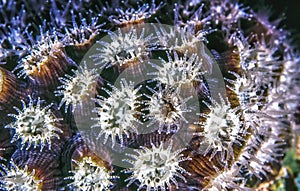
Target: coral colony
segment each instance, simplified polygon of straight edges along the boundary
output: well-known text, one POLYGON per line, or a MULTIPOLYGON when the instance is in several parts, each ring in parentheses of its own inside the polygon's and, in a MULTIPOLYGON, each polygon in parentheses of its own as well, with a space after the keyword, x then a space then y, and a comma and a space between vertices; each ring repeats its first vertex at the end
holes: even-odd
POLYGON ((107 1, 71 0, 67 1, 53 0, 44 1, 28 0, 24 1, 0 0, 0 180, 0 190, 23 191, 43 190, 116 191, 147 190, 217 191, 236 190, 296 190, 299 185, 300 128, 300 58, 297 49, 293 47, 291 34, 283 29, 282 20, 272 20, 266 8, 254 9, 233 0, 141 1, 107 1))

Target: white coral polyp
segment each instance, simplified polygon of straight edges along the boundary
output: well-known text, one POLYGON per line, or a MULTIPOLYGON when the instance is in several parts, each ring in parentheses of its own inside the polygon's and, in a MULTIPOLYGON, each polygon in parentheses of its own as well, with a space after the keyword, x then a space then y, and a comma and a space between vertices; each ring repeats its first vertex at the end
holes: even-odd
POLYGON ((205 41, 204 34, 205 36, 206 31, 200 31, 195 34, 195 28, 187 25, 188 26, 180 27, 168 27, 166 26, 156 27, 155 30, 158 37, 159 42, 160 46, 166 49, 173 51, 177 51, 183 54, 187 51, 191 53, 197 53, 197 49, 202 46, 203 46, 203 41, 205 41))
POLYGON ((227 104, 224 100, 220 95, 221 104, 212 99, 211 100, 212 104, 205 102, 204 103, 210 110, 210 114, 199 114, 205 118, 205 122, 200 123, 204 130, 195 134, 205 138, 204 139, 203 144, 207 146, 203 154, 206 155, 212 150, 211 159, 217 152, 221 152, 222 158, 227 157, 232 156, 233 154, 232 144, 237 141, 238 142, 241 137, 240 137, 239 133, 241 133, 242 127, 242 123, 240 119, 239 108, 232 109, 230 104, 227 99, 227 104))
POLYGON ((15 142, 21 139, 21 146, 22 150, 27 144, 26 149, 29 149, 31 145, 35 148, 40 147, 41 152, 45 146, 48 145, 48 149, 51 149, 51 145, 52 139, 56 138, 59 139, 59 134, 63 133, 63 131, 57 127, 58 123, 61 119, 55 117, 51 111, 50 107, 53 105, 51 104, 41 109, 39 97, 35 106, 31 97, 29 95, 29 103, 27 107, 25 103, 22 99, 23 108, 22 110, 18 109, 19 108, 14 107, 18 114, 17 115, 13 114, 8 114, 16 120, 5 127, 14 129, 15 133, 13 137, 11 142, 15 142))
POLYGON ((261 100, 265 97, 261 96, 258 94, 259 90, 253 83, 251 76, 246 73, 242 74, 241 76, 238 74, 234 72, 229 71, 228 73, 232 74, 237 79, 233 80, 225 78, 224 79, 231 84, 226 86, 237 95, 241 105, 242 110, 243 109, 247 109, 252 108, 250 109, 258 110, 259 105, 261 100))
POLYGON ((74 181, 69 184, 70 187, 75 188, 79 191, 98 191, 109 190, 110 188, 113 184, 111 180, 117 177, 113 176, 112 177, 110 170, 103 166, 101 166, 92 160, 91 157, 85 157, 80 161, 75 161, 73 162, 77 164, 76 165, 72 171, 73 175, 74 176, 68 177, 68 179, 72 179, 74 181))
POLYGON ((137 133, 137 129, 136 127, 139 122, 135 116, 138 113, 136 108, 140 105, 137 99, 140 95, 138 93, 139 88, 134 88, 134 82, 127 83, 123 78, 120 83, 121 85, 120 89, 119 89, 111 85, 112 91, 103 88, 109 96, 108 99, 102 96, 98 96, 95 100, 99 107, 96 107, 93 111, 99 116, 93 119, 97 121, 97 123, 91 127, 93 128, 96 127, 101 129, 99 133, 98 138, 104 133, 104 143, 108 142, 107 141, 108 137, 111 137, 112 141, 112 146, 114 146, 118 137, 122 146, 123 140, 124 133, 127 137, 131 131, 137 133))
POLYGON ((31 172, 26 165, 24 169, 20 168, 13 163, 11 163, 9 169, 6 169, 6 173, 2 178, 1 176, 0 183, 3 185, 0 185, 0 189, 2 189, 12 191, 18 190, 22 191, 39 190, 41 189, 42 181, 43 180, 38 179, 35 174, 35 170, 34 168, 31 172))
POLYGON ((80 20, 81 22, 79 26, 76 22, 75 16, 73 14, 72 16, 72 27, 66 28, 66 35, 63 40, 64 44, 67 45, 83 45, 87 43, 93 38, 97 35, 99 34, 100 28, 103 25, 101 24, 97 24, 98 20, 98 18, 96 17, 92 17, 90 22, 87 22, 86 18, 81 18, 80 20))
POLYGON ((236 165, 235 164, 230 168, 226 168, 222 171, 221 171, 215 167, 215 168, 217 172, 217 176, 213 178, 205 188, 204 190, 211 191, 232 190, 230 189, 237 190, 246 190, 244 191, 248 190, 238 183, 244 181, 244 179, 239 173, 240 168, 236 165))
POLYGON ((238 23, 240 19, 251 19, 253 16, 249 10, 249 8, 244 6, 237 3, 231 3, 230 1, 224 0, 226 1, 211 1, 211 10, 210 10, 208 15, 209 19, 210 19, 217 24, 223 23, 222 24, 222 30, 230 31, 231 27, 232 27, 232 23, 238 23))
POLYGON ((175 88, 167 86, 168 87, 163 87, 159 84, 159 89, 155 90, 149 87, 147 88, 154 94, 145 96, 149 98, 149 100, 144 101, 146 106, 145 111, 146 109, 149 113, 144 116, 146 120, 150 119, 151 120, 148 127, 154 124, 158 124, 158 131, 161 132, 166 130, 167 134, 172 132, 175 128, 175 131, 179 130, 180 126, 182 122, 188 123, 187 119, 184 117, 185 113, 191 112, 191 108, 188 107, 187 102, 192 97, 185 98, 181 97, 179 88, 175 88))
POLYGON ((73 70, 74 76, 71 76, 66 74, 65 77, 59 79, 62 84, 62 85, 57 88, 59 90, 55 91, 55 96, 63 96, 59 105, 60 109, 65 102, 65 113, 66 113, 70 105, 72 105, 72 112, 74 112, 78 104, 82 107, 83 101, 89 97, 90 96, 94 96, 93 93, 95 93, 95 88, 98 76, 97 71, 98 70, 94 69, 88 70, 86 64, 82 65, 84 66, 80 66, 78 70, 73 70))
POLYGON ((202 71, 201 72, 202 62, 196 54, 192 54, 189 58, 188 53, 189 52, 185 52, 184 56, 178 56, 178 55, 176 51, 172 52, 174 56, 174 60, 171 56, 169 52, 167 52, 168 61, 166 61, 162 58, 159 58, 162 63, 159 65, 152 63, 152 66, 158 71, 154 72, 148 74, 154 76, 154 78, 162 83, 167 84, 171 86, 179 86, 185 84, 194 85, 191 83, 196 82, 201 82, 201 76, 205 74, 205 73, 206 72, 202 71))
POLYGON ((96 49, 100 52, 99 53, 91 56, 92 59, 97 62, 96 64, 102 65, 101 67, 121 66, 125 64, 142 62, 149 54, 150 50, 152 49, 154 45, 152 41, 155 39, 151 35, 145 36, 145 29, 138 35, 137 31, 134 27, 128 32, 122 32, 120 28, 118 28, 118 33, 109 32, 109 36, 110 38, 109 42, 103 41, 99 41, 97 42, 101 47, 96 49))
POLYGON ((118 16, 110 16, 109 19, 110 20, 115 23, 119 25, 125 25, 137 23, 140 23, 149 18, 153 16, 161 6, 163 4, 162 2, 158 5, 156 7, 155 1, 152 1, 152 4, 150 5, 147 3, 144 4, 137 9, 137 10, 133 8, 128 8, 128 9, 124 11, 123 9, 117 8, 116 11, 118 12, 118 16))
MULTIPOLYGON (((279 137, 279 135, 272 135, 268 138, 264 137, 265 141, 260 138, 263 137, 262 132, 258 133, 253 133, 249 139, 245 148, 240 157, 239 163, 241 164, 246 172, 246 175, 250 177, 255 176, 260 179, 267 178, 269 173, 272 173, 272 168, 271 163, 280 163, 281 158, 284 156, 286 142, 279 137)), ((269 128, 266 126, 264 121, 259 122, 265 129, 259 131, 263 131, 265 136, 266 136, 265 130, 269 128)), ((272 129, 277 126, 276 125, 271 127, 272 129)))
POLYGON ((40 38, 38 39, 36 44, 30 49, 30 54, 20 60, 18 65, 15 67, 13 71, 15 71, 19 69, 21 69, 17 74, 18 77, 22 77, 25 78, 36 72, 40 72, 41 68, 50 57, 55 58, 57 54, 62 52, 61 48, 63 47, 63 43, 58 40, 58 36, 55 34, 51 34, 47 31, 46 34, 41 34, 40 38))
POLYGON ((169 144, 167 148, 164 148, 166 144, 162 143, 157 147, 153 143, 151 148, 141 147, 141 149, 136 149, 134 155, 128 155, 134 159, 132 160, 125 160, 133 165, 133 167, 126 170, 126 173, 132 173, 132 175, 125 181, 129 181, 128 186, 132 184, 136 179, 140 184, 138 190, 140 190, 145 187, 147 191, 154 190, 166 190, 166 188, 170 190, 172 186, 171 183, 175 184, 178 189, 178 183, 176 179, 177 177, 186 182, 186 180, 183 174, 188 172, 180 166, 180 162, 190 160, 190 158, 183 157, 183 154, 179 154, 185 149, 181 149, 176 151, 172 151, 172 143, 169 144))

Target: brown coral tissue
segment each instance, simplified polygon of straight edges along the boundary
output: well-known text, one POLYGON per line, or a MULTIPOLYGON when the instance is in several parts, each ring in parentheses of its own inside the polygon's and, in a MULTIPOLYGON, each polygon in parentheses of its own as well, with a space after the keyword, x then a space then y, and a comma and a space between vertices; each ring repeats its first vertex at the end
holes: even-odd
POLYGON ((105 190, 188 191, 197 190, 201 191, 296 190, 300 183, 300 158, 299 154, 300 114, 300 59, 297 30, 290 20, 290 4, 274 1, 202 0, 139 1, 127 0, 122 1, 62 0, 0 0, 0 190, 17 191, 52 190, 101 191, 105 190))

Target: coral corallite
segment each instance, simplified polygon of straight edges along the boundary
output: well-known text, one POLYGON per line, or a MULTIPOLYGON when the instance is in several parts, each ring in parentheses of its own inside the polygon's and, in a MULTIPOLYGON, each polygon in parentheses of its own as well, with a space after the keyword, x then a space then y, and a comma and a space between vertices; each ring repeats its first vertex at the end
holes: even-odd
POLYGON ((152 191, 199 190, 204 191, 297 190, 299 185, 300 96, 300 61, 299 48, 295 46, 293 33, 288 32, 286 19, 280 18, 260 0, 255 5, 246 1, 224 0, 148 1, 142 0, 108 1, 72 0, 67 1, 53 0, 46 1, 26 0, 1 0, 0 5, 0 190, 23 191, 33 190, 60 191, 76 190, 85 191, 128 191, 141 190, 152 191))

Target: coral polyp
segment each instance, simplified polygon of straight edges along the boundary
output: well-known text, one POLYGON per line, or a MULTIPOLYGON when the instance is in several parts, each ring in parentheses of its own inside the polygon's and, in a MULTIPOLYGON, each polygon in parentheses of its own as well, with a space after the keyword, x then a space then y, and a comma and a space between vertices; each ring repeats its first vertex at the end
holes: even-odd
POLYGON ((0 88, 0 92, 2 92, 3 84, 4 84, 4 80, 3 77, 4 79, 3 74, 1 70, 0 77, 0 86, 1 84, 0 88))
POLYGON ((89 23, 87 22, 85 18, 81 18, 81 23, 79 24, 77 24, 75 16, 73 14, 72 19, 72 27, 68 27, 64 30, 66 30, 66 35, 63 40, 64 44, 67 45, 84 46, 89 44, 96 36, 99 32, 102 25, 98 25, 97 21, 98 21, 97 17, 95 17, 91 18, 91 22, 89 23))
POLYGON ((40 99, 39 97, 35 104, 34 101, 30 96, 28 105, 22 99, 23 108, 21 109, 14 107, 18 114, 10 114, 8 115, 14 118, 14 122, 10 123, 6 127, 14 130, 14 136, 10 142, 21 141, 21 148, 29 149, 32 145, 34 148, 39 147, 41 151, 43 150, 46 145, 51 150, 51 143, 52 139, 58 139, 61 137, 58 135, 64 132, 61 129, 57 127, 60 119, 55 117, 51 110, 52 104, 42 108, 40 99))
POLYGON ((185 115, 188 115, 192 110, 188 106, 187 102, 191 97, 184 98, 180 94, 180 89, 175 87, 169 86, 163 87, 163 85, 158 85, 158 88, 153 89, 149 87, 147 88, 151 91, 152 95, 145 95, 150 99, 145 101, 146 108, 144 109, 149 112, 144 117, 145 120, 150 120, 149 126, 158 126, 158 131, 163 132, 170 133, 174 131, 178 131, 182 124, 183 123, 188 123, 187 119, 185 119, 185 115))
POLYGON ((112 145, 113 147, 115 144, 117 139, 119 139, 121 144, 123 144, 123 139, 124 135, 128 137, 131 132, 137 133, 137 126, 139 122, 135 115, 138 114, 137 108, 139 105, 139 101, 137 100, 141 95, 138 94, 139 87, 135 88, 133 82, 127 82, 124 78, 120 82, 120 89, 111 85, 110 86, 111 90, 103 88, 104 91, 108 94, 107 98, 99 95, 94 101, 100 106, 95 108, 93 111, 99 116, 93 119, 97 122, 91 128, 101 128, 98 137, 104 134, 104 144, 110 136, 111 137, 112 145))
POLYGON ((211 99, 212 104, 205 102, 204 103, 210 110, 208 114, 200 113, 201 117, 204 117, 205 122, 200 122, 201 126, 203 127, 203 131, 195 134, 204 137, 204 141, 199 144, 206 144, 205 149, 201 152, 205 155, 212 151, 212 158, 217 152, 221 152, 223 160, 226 154, 228 159, 233 156, 234 152, 232 149, 234 143, 243 137, 240 136, 245 130, 242 129, 243 123, 240 118, 240 114, 238 112, 240 108, 231 108, 230 102, 229 104, 227 99, 226 101, 220 96, 220 104, 215 100, 211 99))
POLYGON ((164 84, 167 84, 172 86, 191 85, 196 82, 200 82, 202 81, 201 77, 206 72, 201 70, 202 66, 202 62, 196 54, 191 55, 193 56, 187 56, 188 52, 185 52, 184 56, 179 56, 175 51, 173 52, 172 52, 174 56, 174 60, 170 54, 172 53, 167 52, 168 61, 166 61, 162 58, 160 58, 161 64, 162 65, 157 65, 153 63, 152 62, 152 66, 158 71, 149 74, 153 76, 154 80, 155 79, 159 81, 164 84))
POLYGON ((155 40, 151 34, 149 36, 143 28, 141 33, 138 33, 137 29, 131 28, 129 32, 122 31, 119 27, 117 32, 109 32, 108 34, 110 38, 110 42, 104 41, 98 41, 100 48, 96 49, 100 52, 99 53, 91 56, 95 62, 103 67, 120 66, 142 62, 147 58, 150 53, 151 49, 153 49, 155 44, 155 40))
POLYGON ((239 167, 235 166, 229 170, 227 169, 223 172, 222 173, 219 169, 215 169, 218 173, 217 177, 213 178, 209 184, 203 189, 206 190, 211 191, 228 190, 233 189, 246 191, 251 189, 249 189, 239 184, 244 183, 243 181, 244 179, 238 175, 240 170, 239 167))
POLYGON ((176 151, 172 151, 172 143, 162 143, 157 146, 153 144, 151 148, 142 147, 139 149, 134 150, 136 154, 129 155, 132 159, 125 160, 134 166, 126 170, 126 173, 131 173, 132 175, 125 181, 129 181, 127 186, 131 184, 136 181, 140 183, 138 190, 140 190, 145 187, 147 191, 148 190, 160 190, 173 189, 171 184, 175 184, 176 187, 178 187, 178 183, 177 178, 180 178, 182 181, 186 182, 185 176, 181 175, 188 172, 180 166, 180 162, 190 160, 190 158, 185 157, 180 153, 185 149, 181 149, 176 151))
POLYGON ((245 76, 249 74, 245 74, 245 73, 240 76, 240 75, 234 72, 229 71, 229 73, 233 75, 237 79, 233 80, 229 79, 225 78, 225 79, 228 83, 227 87, 234 92, 237 96, 237 98, 238 98, 242 108, 245 109, 251 105, 253 106, 251 107, 257 107, 261 100, 259 100, 265 98, 261 95, 259 95, 259 88, 254 86, 251 76, 245 76))
POLYGON ((41 39, 37 39, 37 44, 35 44, 30 52, 30 54, 26 56, 19 61, 19 65, 14 69, 16 70, 20 68, 22 69, 18 72, 18 77, 24 77, 24 78, 37 73, 41 72, 41 68, 42 68, 44 64, 46 64, 47 60, 59 53, 61 53, 62 44, 58 39, 57 35, 53 34, 49 34, 49 32, 45 34, 42 34, 41 39))
POLYGON ((147 19, 148 19, 153 16, 156 12, 162 5, 163 4, 162 2, 158 5, 156 5, 154 0, 152 0, 151 4, 146 3, 136 9, 132 8, 128 8, 125 10, 124 10, 121 8, 117 8, 116 11, 118 15, 113 15, 109 17, 109 20, 117 24, 118 25, 123 26, 137 24, 142 23, 147 19))
POLYGON ((105 167, 100 165, 90 157, 85 157, 78 161, 73 160, 74 164, 74 167, 72 171, 71 171, 73 175, 67 178, 72 180, 72 182, 68 184, 72 189, 74 189, 82 191, 88 190, 93 191, 99 190, 100 191, 105 190, 109 190, 112 186, 113 184, 111 180, 116 178, 116 176, 112 176, 110 170, 105 167))
POLYGON ((39 86, 46 86, 52 90, 58 85, 58 77, 62 77, 69 68, 76 65, 72 59, 66 54, 62 40, 59 37, 56 31, 46 31, 45 33, 43 27, 40 26, 40 34, 34 41, 32 36, 30 39, 32 44, 32 46, 27 50, 27 54, 19 59, 17 64, 13 71, 16 72, 18 77, 26 79, 28 78, 39 86))
POLYGON ((192 53, 196 53, 203 44, 202 43, 206 40, 204 36, 209 32, 204 30, 196 31, 196 27, 187 25, 182 27, 177 26, 173 27, 163 25, 158 27, 156 25, 155 31, 158 37, 159 44, 161 48, 173 51, 177 51, 182 54, 186 53, 187 52, 192 53))
POLYGON ((13 163, 6 169, 5 175, 0 179, 0 184, 1 182, 0 188, 10 191, 17 190, 40 190, 41 188, 42 180, 37 177, 36 174, 35 169, 31 170, 30 171, 26 165, 24 168, 20 168, 13 163))
POLYGON ((60 109, 64 103, 65 105, 65 110, 64 108, 65 114, 70 106, 72 108, 72 112, 74 112, 78 104, 82 109, 83 102, 95 94, 97 78, 99 77, 96 69, 88 70, 86 64, 82 65, 84 66, 79 66, 78 70, 73 70, 74 76, 71 76, 66 74, 65 77, 59 78, 60 82, 62 83, 62 85, 57 87, 58 90, 54 92, 56 96, 62 96, 61 102, 60 102, 59 107, 60 109))

